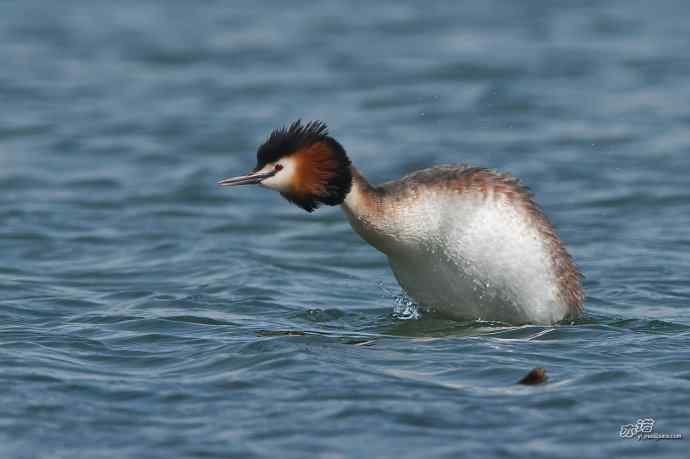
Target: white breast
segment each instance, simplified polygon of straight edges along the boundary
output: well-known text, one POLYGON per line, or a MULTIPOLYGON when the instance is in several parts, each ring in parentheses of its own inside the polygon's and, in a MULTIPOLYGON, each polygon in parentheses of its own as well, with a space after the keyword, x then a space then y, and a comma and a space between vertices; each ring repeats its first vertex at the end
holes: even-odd
POLYGON ((392 270, 403 289, 419 304, 453 318, 463 320, 477 319, 515 323, 553 323, 562 319, 569 309, 558 301, 556 279, 552 270, 548 252, 538 232, 519 211, 504 200, 482 199, 478 196, 449 196, 441 197, 432 195, 418 200, 416 204, 407 209, 403 218, 407 222, 399 227, 398 244, 393 244, 387 253, 392 270))
POLYGON ((362 198, 346 201, 345 210, 354 229, 366 240, 386 254, 396 278, 406 293, 420 305, 454 319, 499 321, 517 324, 522 323, 552 324, 566 317, 571 310, 559 294, 559 283, 554 268, 552 248, 525 208, 512 201, 510 194, 427 186, 417 188, 395 192, 405 197, 383 196, 388 204, 378 203, 379 213, 366 212, 351 207, 362 206, 362 198))

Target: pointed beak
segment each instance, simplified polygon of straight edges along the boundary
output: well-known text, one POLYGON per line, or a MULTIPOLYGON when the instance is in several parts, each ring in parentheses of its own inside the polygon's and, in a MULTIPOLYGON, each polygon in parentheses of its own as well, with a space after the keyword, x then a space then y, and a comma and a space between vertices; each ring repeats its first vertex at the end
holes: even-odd
POLYGON ((254 173, 242 176, 227 178, 216 183, 221 186, 235 186, 253 184, 259 184, 263 180, 272 176, 276 174, 272 170, 271 172, 259 173, 254 173))

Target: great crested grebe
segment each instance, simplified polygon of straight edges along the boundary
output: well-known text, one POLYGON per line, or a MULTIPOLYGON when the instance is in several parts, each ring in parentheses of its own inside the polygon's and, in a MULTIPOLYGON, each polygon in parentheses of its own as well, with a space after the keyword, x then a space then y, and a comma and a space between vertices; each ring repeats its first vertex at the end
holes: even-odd
POLYGON ((583 309, 584 296, 580 274, 553 227, 526 189, 512 175, 463 165, 444 165, 418 171, 397 180, 373 187, 352 165, 344 149, 328 132, 326 124, 317 120, 303 124, 298 120, 286 128, 274 130, 257 152, 257 167, 248 175, 225 179, 218 183, 223 186, 257 184, 277 191, 289 201, 311 213, 323 203, 330 206, 341 205, 353 229, 366 241, 387 256, 395 277, 408 295, 422 307, 452 319, 497 321, 518 324, 528 323, 551 324, 577 316, 583 309))

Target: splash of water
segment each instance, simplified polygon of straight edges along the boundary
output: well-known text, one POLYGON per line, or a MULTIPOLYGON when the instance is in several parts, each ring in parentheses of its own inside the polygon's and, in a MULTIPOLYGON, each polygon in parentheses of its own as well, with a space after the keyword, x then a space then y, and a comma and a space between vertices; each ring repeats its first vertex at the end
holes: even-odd
POLYGON ((420 319, 422 315, 419 306, 409 297, 403 292, 396 294, 384 286, 382 282, 378 282, 378 286, 394 301, 393 318, 400 320, 416 320, 420 319))
POLYGON ((417 304, 412 301, 409 297, 403 293, 398 295, 394 299, 395 304, 394 308, 393 317, 400 320, 416 320, 421 318, 421 313, 419 308, 417 304))

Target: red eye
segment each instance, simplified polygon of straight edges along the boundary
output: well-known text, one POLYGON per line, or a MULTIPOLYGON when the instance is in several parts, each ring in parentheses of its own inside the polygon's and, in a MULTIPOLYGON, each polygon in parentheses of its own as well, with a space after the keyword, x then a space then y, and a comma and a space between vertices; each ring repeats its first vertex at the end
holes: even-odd
POLYGON ((281 171, 283 169, 283 165, 279 164, 276 164, 274 168, 275 171, 281 171))

